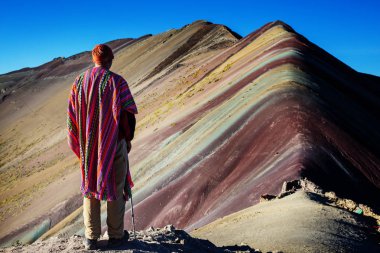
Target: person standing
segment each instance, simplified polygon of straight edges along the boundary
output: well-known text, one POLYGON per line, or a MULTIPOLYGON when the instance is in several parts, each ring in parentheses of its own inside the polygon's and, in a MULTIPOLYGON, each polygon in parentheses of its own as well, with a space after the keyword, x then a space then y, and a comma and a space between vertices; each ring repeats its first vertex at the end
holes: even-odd
POLYGON ((133 139, 136 121, 137 108, 127 83, 124 78, 110 70, 114 56, 110 47, 104 44, 98 44, 92 51, 94 66, 77 76, 72 86, 68 102, 67 120, 68 134, 68 145, 80 160, 81 178, 81 191, 83 195, 83 213, 85 233, 84 245, 86 249, 96 249, 98 240, 101 234, 100 203, 101 199, 107 201, 107 223, 109 239, 108 247, 120 246, 129 239, 128 231, 124 231, 125 193, 126 184, 133 185, 129 171, 128 154, 131 149, 131 140, 133 139))

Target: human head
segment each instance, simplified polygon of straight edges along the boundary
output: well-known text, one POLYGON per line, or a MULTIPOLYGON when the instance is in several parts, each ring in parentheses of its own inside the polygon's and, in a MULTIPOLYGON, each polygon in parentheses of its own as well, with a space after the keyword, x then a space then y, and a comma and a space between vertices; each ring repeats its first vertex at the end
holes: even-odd
POLYGON ((93 62, 97 65, 107 67, 111 67, 114 56, 111 48, 108 46, 104 44, 99 44, 95 46, 92 51, 92 56, 93 62))

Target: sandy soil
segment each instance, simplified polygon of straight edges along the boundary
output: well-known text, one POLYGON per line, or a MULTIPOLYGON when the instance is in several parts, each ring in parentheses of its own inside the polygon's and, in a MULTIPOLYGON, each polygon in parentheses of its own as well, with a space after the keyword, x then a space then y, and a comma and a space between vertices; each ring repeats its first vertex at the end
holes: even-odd
POLYGON ((299 191, 284 198, 262 203, 222 218, 192 232, 191 235, 200 238, 207 239, 219 246, 243 243, 265 252, 275 248, 284 252, 379 252, 380 248, 379 234, 375 230, 376 222, 372 219, 327 204, 327 199, 315 193, 310 193, 299 191))

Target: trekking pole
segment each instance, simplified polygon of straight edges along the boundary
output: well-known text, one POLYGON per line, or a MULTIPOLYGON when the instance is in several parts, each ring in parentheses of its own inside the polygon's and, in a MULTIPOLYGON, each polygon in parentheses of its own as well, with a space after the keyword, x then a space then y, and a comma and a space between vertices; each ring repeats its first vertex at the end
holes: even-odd
MULTIPOLYGON (((132 195, 132 191, 131 186, 128 180, 126 180, 125 185, 124 196, 124 200, 127 201, 127 195, 130 200, 131 206, 131 214, 133 230, 134 239, 138 239, 136 237, 135 228, 134 213, 134 209, 132 195)), ((128 177, 129 169, 128 167, 127 173, 127 177, 128 177)))
MULTIPOLYGON (((128 194, 129 199, 130 197, 131 209, 131 214, 133 230, 134 239, 136 240, 137 239, 135 229, 134 211, 133 201, 132 196, 132 190, 133 184, 131 178, 129 167, 129 162, 127 159, 127 178, 126 182, 128 194), (131 182, 131 185, 128 179, 129 178, 131 182)), ((128 154, 130 150, 130 146, 128 152, 128 154)))
POLYGON ((134 210, 133 203, 132 194, 130 194, 131 209, 131 213, 132 221, 133 229, 134 239, 138 239, 136 237, 135 231, 135 227, 134 214, 134 210))

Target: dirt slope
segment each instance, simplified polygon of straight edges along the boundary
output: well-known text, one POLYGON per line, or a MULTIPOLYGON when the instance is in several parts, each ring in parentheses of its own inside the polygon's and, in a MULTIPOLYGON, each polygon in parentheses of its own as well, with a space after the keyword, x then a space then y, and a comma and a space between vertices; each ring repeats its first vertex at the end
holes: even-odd
POLYGON ((219 219, 191 233, 195 237, 209 240, 219 246, 238 244, 246 244, 259 249, 265 252, 275 248, 285 252, 376 252, 380 251, 380 246, 375 227, 379 224, 374 219, 357 214, 357 213, 335 207, 328 199, 322 195, 310 192, 300 191, 283 198, 261 203, 219 219))

